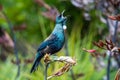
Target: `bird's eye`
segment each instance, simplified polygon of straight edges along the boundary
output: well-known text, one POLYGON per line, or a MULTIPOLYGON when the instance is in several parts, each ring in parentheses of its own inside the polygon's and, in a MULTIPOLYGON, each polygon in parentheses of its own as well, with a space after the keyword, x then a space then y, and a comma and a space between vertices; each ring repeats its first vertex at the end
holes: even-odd
POLYGON ((60 18, 61 18, 62 15, 57 16, 60 18))

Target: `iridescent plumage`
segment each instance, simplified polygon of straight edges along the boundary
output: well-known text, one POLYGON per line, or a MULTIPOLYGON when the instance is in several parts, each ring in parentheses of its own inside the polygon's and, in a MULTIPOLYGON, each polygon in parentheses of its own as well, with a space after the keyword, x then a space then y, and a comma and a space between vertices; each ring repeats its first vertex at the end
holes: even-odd
POLYGON ((60 15, 56 17, 56 23, 55 27, 53 31, 48 38, 43 41, 40 45, 37 51, 37 53, 32 67, 30 72, 33 73, 31 72, 35 71, 38 66, 40 61, 43 56, 47 53, 51 54, 51 55, 57 52, 63 47, 65 40, 64 31, 63 26, 66 25, 66 20, 67 18, 63 16, 63 13, 61 14, 60 15))

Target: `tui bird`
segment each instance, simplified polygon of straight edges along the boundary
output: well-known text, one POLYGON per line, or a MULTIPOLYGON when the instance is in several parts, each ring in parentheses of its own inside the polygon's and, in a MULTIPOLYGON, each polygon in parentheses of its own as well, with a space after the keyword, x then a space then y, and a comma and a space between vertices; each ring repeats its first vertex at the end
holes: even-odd
POLYGON ((66 23, 67 17, 65 17, 63 16, 64 10, 61 14, 56 17, 56 24, 54 29, 48 38, 43 41, 40 45, 37 51, 37 53, 32 67, 30 72, 32 73, 33 72, 36 70, 42 57, 44 57, 45 54, 48 53, 51 55, 59 51, 59 49, 60 51, 63 46, 65 41, 64 29, 66 28, 66 23))

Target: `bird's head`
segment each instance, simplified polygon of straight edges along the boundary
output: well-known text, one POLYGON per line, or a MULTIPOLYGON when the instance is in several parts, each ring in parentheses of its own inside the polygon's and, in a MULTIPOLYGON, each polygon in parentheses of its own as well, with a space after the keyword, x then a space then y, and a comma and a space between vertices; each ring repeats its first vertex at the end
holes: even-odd
POLYGON ((63 17, 64 11, 56 17, 56 23, 59 23, 65 25, 66 23, 67 17, 64 17, 64 15, 63 17))

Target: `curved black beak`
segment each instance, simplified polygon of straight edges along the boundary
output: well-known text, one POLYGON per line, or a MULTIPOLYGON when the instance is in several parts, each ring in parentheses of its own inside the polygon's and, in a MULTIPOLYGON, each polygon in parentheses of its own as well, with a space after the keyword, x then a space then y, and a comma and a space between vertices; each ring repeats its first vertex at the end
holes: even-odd
POLYGON ((63 15, 65 11, 64 9, 61 14, 64 18, 64 16, 63 15))
POLYGON ((64 9, 61 14, 60 14, 64 20, 65 22, 66 20, 68 18, 63 16, 65 11, 64 9))

